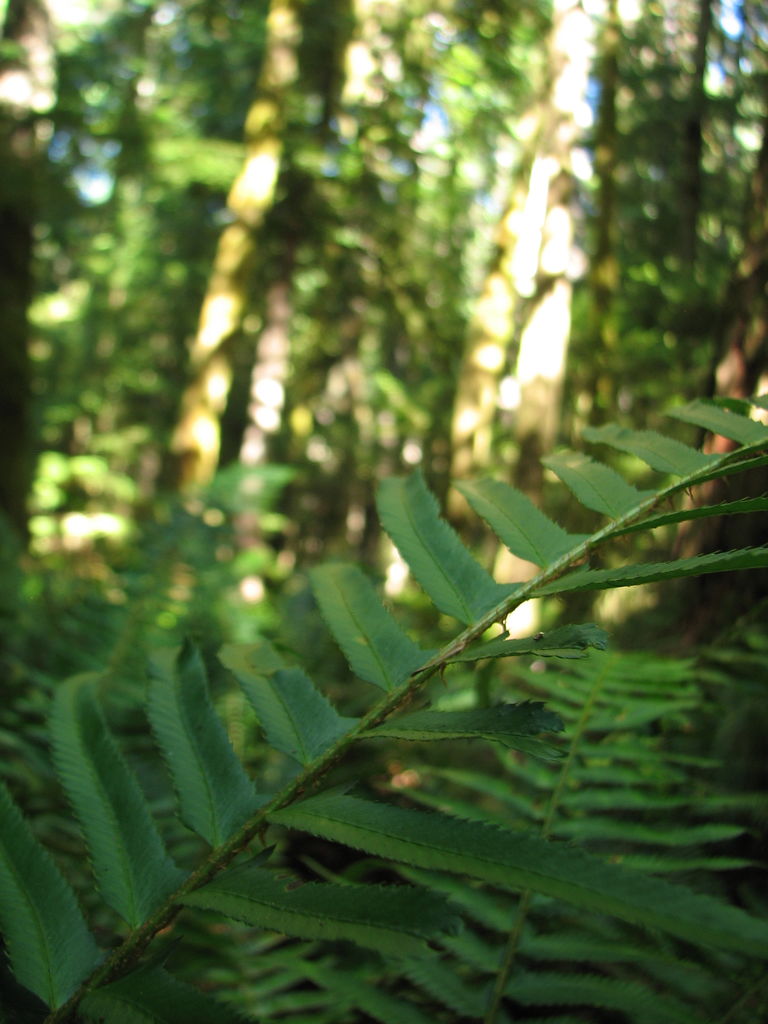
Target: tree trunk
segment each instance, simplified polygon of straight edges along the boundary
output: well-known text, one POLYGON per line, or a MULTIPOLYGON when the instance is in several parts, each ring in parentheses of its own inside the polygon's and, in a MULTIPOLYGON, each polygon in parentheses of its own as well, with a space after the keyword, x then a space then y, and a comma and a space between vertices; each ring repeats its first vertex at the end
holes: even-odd
MULTIPOLYGON (((577 120, 584 99, 591 58, 591 24, 575 0, 556 0, 548 46, 547 80, 518 133, 529 140, 521 159, 521 173, 513 187, 513 195, 499 228, 497 251, 474 314, 458 382, 452 430, 452 475, 457 479, 491 465, 494 429, 499 401, 499 385, 515 330, 521 331, 516 371, 519 394, 515 428, 516 452, 515 484, 536 497, 540 488, 540 456, 553 444, 559 424, 560 398, 570 326, 571 283, 568 275, 573 236, 571 155, 580 131, 577 120)), ((460 514, 458 503, 453 511, 460 514)))
POLYGON ((512 265, 517 238, 512 227, 515 221, 515 204, 511 205, 499 226, 496 254, 471 319, 467 341, 457 384, 452 425, 452 479, 461 479, 490 466, 492 452, 493 431, 499 399, 499 380, 507 363, 508 349, 512 337, 517 297, 513 279, 512 265))
POLYGON ((616 103, 619 80, 618 58, 622 32, 617 0, 608 0, 608 5, 598 45, 598 73, 600 92, 594 147, 594 168, 597 184, 594 242, 589 277, 591 303, 589 336, 593 347, 590 374, 592 381, 589 398, 590 419, 594 424, 615 408, 615 373, 611 372, 614 355, 618 346, 619 335, 614 303, 619 281, 619 267, 617 251, 616 189, 617 149, 617 114, 616 103))
POLYGON ((541 217, 529 237, 519 242, 534 270, 534 293, 522 327, 516 374, 521 392, 515 432, 519 450, 514 475, 514 483, 536 501, 540 496, 543 470, 540 459, 553 446, 559 429, 561 397, 571 322, 571 282, 569 273, 573 247, 574 226, 572 206, 573 190, 572 155, 581 133, 579 121, 592 61, 592 24, 576 0, 556 0, 548 48, 551 77, 549 94, 541 109, 538 151, 531 172, 529 197, 536 192, 542 195, 537 207, 541 217))
MULTIPOLYGON (((762 143, 752 176, 748 206, 745 212, 745 238, 743 255, 734 273, 724 305, 729 321, 726 328, 724 349, 713 374, 713 392, 715 396, 743 399, 768 390, 768 117, 766 113, 762 128, 762 143)), ((695 642, 768 600, 768 584, 765 573, 754 572, 742 576, 735 588, 730 574, 707 576, 692 582, 686 592, 691 598, 683 603, 686 610, 684 629, 687 640, 695 642)), ((704 521, 700 527, 680 530, 677 553, 687 557, 706 552, 759 545, 765 542, 765 516, 753 514, 704 521)), ((764 466, 704 486, 696 490, 696 504, 708 505, 768 491, 768 472, 764 466)), ((717 435, 709 435, 704 442, 704 451, 724 453, 735 446, 732 441, 717 435)))
POLYGON ((28 311, 33 285, 32 250, 37 201, 37 164, 41 140, 38 116, 52 106, 55 75, 49 16, 44 5, 33 0, 9 0, 2 29, 2 42, 16 45, 16 54, 0 61, 0 246, 0 435, 0 511, 23 540, 27 537, 27 500, 34 464, 30 409, 30 374, 28 350, 28 311))
POLYGON ((768 112, 763 117, 761 146, 751 180, 748 207, 745 218, 745 236, 744 251, 731 282, 725 304, 730 321, 726 335, 725 350, 715 370, 715 394, 732 397, 748 397, 754 394, 760 378, 768 369, 768 225, 768 112))
POLYGON ((180 418, 172 442, 172 450, 178 461, 178 484, 183 488, 208 483, 217 469, 220 446, 220 417, 226 405, 231 383, 230 355, 227 346, 237 333, 248 305, 250 272, 256 253, 258 231, 274 199, 282 155, 286 92, 297 77, 297 51, 300 35, 296 0, 272 0, 268 20, 264 59, 256 96, 245 123, 246 161, 227 198, 233 220, 220 235, 207 291, 201 309, 197 332, 190 348, 192 378, 182 397, 180 418))

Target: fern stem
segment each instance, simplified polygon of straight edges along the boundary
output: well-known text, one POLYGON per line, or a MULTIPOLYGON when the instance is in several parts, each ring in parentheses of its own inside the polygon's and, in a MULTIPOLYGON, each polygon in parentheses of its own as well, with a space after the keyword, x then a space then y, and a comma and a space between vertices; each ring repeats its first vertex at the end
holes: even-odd
POLYGON ((483 1024, 495 1024, 500 1010, 506 988, 516 957, 520 939, 527 917, 532 895, 532 889, 527 889, 522 892, 514 923, 508 936, 506 945, 500 966, 495 978, 488 1011, 483 1019, 483 1024))
MULTIPOLYGON (((606 667, 597 675, 589 695, 582 708, 567 756, 559 774, 557 783, 550 797, 541 829, 542 838, 549 838, 557 811, 575 759, 578 747, 585 732, 595 704, 607 673, 606 667)), ((527 889, 522 892, 514 923, 509 934, 502 959, 494 983, 489 1008, 482 1024, 495 1024, 514 965, 522 933, 528 914, 532 897, 532 889, 527 889)))
MULTIPOLYGON (((730 1024, 735 1021, 742 1011, 748 1008, 751 1002, 765 990, 768 985, 768 978, 763 977, 758 979, 755 983, 748 988, 743 993, 720 1020, 717 1024, 730 1024)), ((759 1011, 761 1007, 753 1008, 759 1011)))

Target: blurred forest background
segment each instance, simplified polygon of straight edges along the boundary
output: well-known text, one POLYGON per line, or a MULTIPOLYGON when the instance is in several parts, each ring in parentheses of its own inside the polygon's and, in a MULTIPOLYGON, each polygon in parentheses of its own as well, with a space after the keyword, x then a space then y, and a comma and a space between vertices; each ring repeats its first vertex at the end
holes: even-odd
MULTIPOLYGON (((349 674, 320 622, 305 573, 321 556, 357 560, 381 585, 408 625, 440 641, 454 630, 424 601, 378 526, 373 500, 378 480, 419 467, 462 535, 505 582, 532 575, 533 568, 495 551, 448 481, 490 475, 514 484, 572 531, 590 530, 538 462, 559 443, 578 445, 581 428, 610 421, 637 428, 659 427, 669 406, 705 395, 736 399, 768 391, 768 10, 753 0, 0 0, 0 609, 3 772, 24 805, 42 815, 38 831, 77 862, 46 761, 44 721, 52 688, 69 673, 102 670, 118 705, 141 689, 148 650, 192 636, 207 657, 223 643, 252 641, 260 632, 291 648, 334 696, 349 674)), ((764 572, 663 589, 641 588, 536 609, 542 624, 593 619, 612 631, 617 646, 690 656, 695 660, 653 670, 678 688, 673 711, 655 695, 630 742, 653 743, 671 731, 695 770, 712 778, 712 750, 729 762, 717 781, 752 793, 768 784, 764 745, 768 667, 764 572)), ((655 535, 656 556, 763 543, 764 516, 733 516, 727 526, 655 535)), ((716 839, 750 833, 712 868, 742 870, 765 855, 765 800, 759 813, 716 839)), ((678 763, 658 786, 676 787, 675 817, 695 786, 678 763)), ((729 498, 768 491, 765 467, 730 484, 729 498)), ((245 753, 243 705, 221 703, 237 752, 245 753)), ((629 534, 620 555, 645 559, 655 552, 629 534)), ((119 725, 140 746, 147 726, 129 715, 119 725)), ((691 431, 681 439, 710 446, 725 442, 691 431)), ((615 455, 624 473, 641 478, 640 465, 615 455)), ((388 776, 408 780, 395 757, 388 776)))
MULTIPOLYGON (((650 427, 677 400, 709 395, 748 396, 765 387, 767 317, 768 21, 761 4, 683 0, 518 1, 276 0, 266 2, 5 0, 1 54, 0 501, 7 522, 2 609, 12 656, 59 674, 93 657, 116 664, 150 634, 242 638, 274 624, 283 583, 321 554, 342 552, 386 573, 390 592, 403 587, 371 513, 376 480, 419 465, 460 526, 466 514, 447 481, 492 472, 539 500, 548 485, 537 458, 603 419, 650 427)), ((527 569, 500 563, 502 578, 527 569)))

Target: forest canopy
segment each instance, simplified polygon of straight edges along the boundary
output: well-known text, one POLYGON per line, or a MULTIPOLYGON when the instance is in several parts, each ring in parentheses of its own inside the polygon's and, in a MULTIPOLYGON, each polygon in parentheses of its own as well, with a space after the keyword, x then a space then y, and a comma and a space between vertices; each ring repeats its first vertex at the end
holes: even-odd
POLYGON ((760 391, 765 323, 765 20, 759 5, 599 3, 511 4, 361 2, 256 4, 166 3, 51 4, 15 2, 6 9, 4 95, 6 247, 4 357, 10 437, 25 431, 25 443, 6 451, 4 508, 16 527, 30 528, 33 550, 42 553, 127 535, 159 495, 211 484, 218 470, 296 481, 295 494, 313 492, 309 515, 292 496, 281 505, 304 539, 283 537, 284 544, 365 543, 374 479, 419 464, 442 495, 449 481, 496 467, 534 497, 541 491, 537 458, 588 424, 612 418, 648 426, 669 402, 712 394, 743 397, 760 391))

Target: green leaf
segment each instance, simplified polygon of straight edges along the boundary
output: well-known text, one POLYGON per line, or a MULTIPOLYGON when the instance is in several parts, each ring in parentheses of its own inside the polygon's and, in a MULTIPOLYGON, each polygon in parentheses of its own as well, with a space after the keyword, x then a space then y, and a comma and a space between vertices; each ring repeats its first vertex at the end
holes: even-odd
POLYGON ((503 704, 495 707, 461 711, 420 711, 398 717, 363 734, 370 738, 394 738, 409 741, 427 741, 451 739, 485 739, 499 742, 510 748, 540 753, 548 758, 560 756, 561 752, 550 745, 536 741, 531 742, 530 738, 542 732, 560 732, 565 728, 559 716, 545 709, 543 703, 526 701, 518 704, 503 704))
POLYGON ((453 1012, 453 1019, 481 1020, 487 1003, 487 990, 484 984, 480 983, 471 984, 464 980, 461 973, 456 970, 456 965, 448 960, 434 958, 404 961, 401 968, 405 976, 414 984, 433 999, 453 1012))
POLYGON ((768 443, 768 425, 737 414, 708 401, 698 400, 681 407, 669 410, 667 415, 704 428, 711 432, 731 439, 748 446, 768 443))
POLYGON ((385 954, 422 955, 428 951, 425 942, 444 931, 455 931, 460 922, 443 897, 428 890, 407 886, 341 885, 329 883, 308 883, 292 889, 288 880, 278 880, 273 872, 248 864, 225 872, 210 883, 184 897, 184 904, 216 911, 254 926, 308 939, 344 940, 371 948, 385 954))
POLYGON ((47 851, 37 842, 29 826, 12 800, 4 784, 0 783, 0 926, 13 972, 18 982, 39 997, 49 1008, 54 1009, 63 1004, 98 964, 100 953, 86 925, 74 893, 62 876, 47 851))
POLYGON ((528 889, 595 911, 664 931, 694 943, 736 950, 756 956, 768 955, 768 925, 735 908, 667 882, 609 864, 581 850, 527 834, 425 812, 404 809, 332 793, 316 797, 269 814, 271 821, 415 866, 461 873, 514 889, 528 889))
POLYGON ((703 843, 720 842, 736 838, 746 832, 744 827, 715 822, 699 825, 695 824, 669 825, 660 822, 645 824, 635 821, 619 821, 604 817, 577 818, 557 823, 555 827, 555 835, 581 841, 615 841, 624 844, 632 843, 672 847, 679 846, 693 846, 703 843))
POLYGON ((650 563, 599 570, 581 568, 551 583, 536 589, 534 596, 591 590, 609 589, 718 572, 768 568, 768 546, 749 549, 714 553, 663 563, 650 563))
POLYGON ((336 994, 340 998, 351 1003, 372 1019, 384 1024, 433 1024, 434 1018, 431 1014, 427 1015, 415 1006, 407 1003, 401 998, 390 994, 373 980, 360 976, 362 972, 347 970, 336 970, 316 960, 303 960, 301 966, 304 976, 319 986, 336 994))
POLYGON ((185 877, 168 856, 139 786, 107 729, 95 692, 97 676, 77 676, 57 687, 50 720, 55 764, 69 799, 81 824, 89 849, 97 882, 106 902, 132 927, 142 922, 160 902, 182 882, 185 877))
POLYGON ((255 710, 270 745, 291 757, 302 765, 307 765, 353 727, 357 720, 340 716, 307 676, 299 668, 288 668, 261 674, 260 670, 264 664, 260 645, 228 645, 219 653, 220 660, 236 677, 248 700, 255 710))
POLYGON ((272 644, 260 637, 256 642, 245 644, 225 644, 218 653, 219 660, 237 677, 241 674, 248 678, 255 676, 269 675, 281 669, 288 667, 285 661, 272 644))
POLYGON ((607 647, 608 635, 602 628, 592 624, 563 626, 531 637, 511 640, 501 637, 472 646, 450 658, 450 662, 472 662, 487 658, 528 655, 543 657, 557 657, 569 659, 585 657, 589 648, 603 650, 607 647))
POLYGON ((497 584, 492 578, 474 559, 445 520, 440 517, 437 501, 428 489, 420 473, 416 473, 407 478, 391 478, 383 481, 376 496, 381 523, 394 542, 416 578, 440 610, 466 624, 470 624, 490 610, 513 592, 515 587, 497 584))
POLYGON ((607 535, 612 537, 634 532, 649 530, 661 526, 699 519, 728 515, 735 515, 756 512, 768 511, 768 497, 741 499, 712 506, 704 506, 682 509, 678 511, 659 515, 622 527, 607 535))
POLYGON ((635 455, 656 471, 679 476, 687 476, 698 472, 720 460, 720 455, 702 453, 682 443, 652 431, 633 431, 614 424, 606 424, 599 427, 588 427, 584 429, 583 436, 587 441, 607 444, 619 450, 635 455))
POLYGON ((555 561, 587 539, 587 535, 569 534, 540 511, 526 495, 505 483, 490 479, 486 479, 478 482, 454 484, 476 512, 485 519, 508 549, 520 558, 542 567, 555 561))
POLYGON ((224 1004, 188 985, 179 981, 160 968, 152 967, 135 971, 120 979, 87 994, 81 1002, 79 1009, 86 1020, 98 1024, 208 1024, 244 1024, 244 1019, 224 1004))
POLYGON ((629 854, 624 854, 617 858, 621 863, 634 869, 650 873, 666 875, 678 872, 689 874, 696 872, 708 871, 718 874, 725 871, 734 871, 749 868, 764 870, 764 865, 757 861, 752 861, 741 858, 709 856, 671 856, 666 850, 663 855, 629 854))
POLYGON ((578 500, 588 508, 613 518, 619 518, 640 507, 644 501, 654 496, 656 491, 640 491, 625 482, 618 473, 580 453, 568 451, 563 451, 544 458, 542 464, 553 471, 573 493, 578 500))
POLYGON ((636 982, 610 978, 588 973, 527 972, 522 971, 513 975, 504 992, 508 998, 523 1005, 562 1006, 585 1005, 622 1013, 629 1010, 633 1020, 647 1024, 704 1024, 706 1018, 698 1015, 691 1007, 675 998, 661 994, 652 987, 646 987, 636 982))
POLYGON ((363 679, 387 691, 399 686, 434 653, 420 649, 402 630, 381 604, 373 587, 360 570, 350 565, 332 564, 315 568, 310 574, 315 595, 324 618, 355 673, 363 679))
POLYGON ((205 669, 199 654, 191 644, 186 643, 180 651, 166 651, 153 659, 149 690, 148 711, 151 724, 173 777, 184 823, 214 846, 218 846, 252 815, 260 803, 252 783, 235 755, 223 726, 212 707, 208 693, 205 669))
POLYGON ((676 491, 687 490, 694 484, 699 485, 710 480, 720 480, 736 474, 742 474, 768 466, 768 455, 759 454, 753 457, 742 455, 748 449, 737 449, 736 451, 726 454, 710 471, 697 473, 694 479, 684 479, 678 482, 676 486, 669 488, 664 492, 665 496, 670 495, 676 491))

